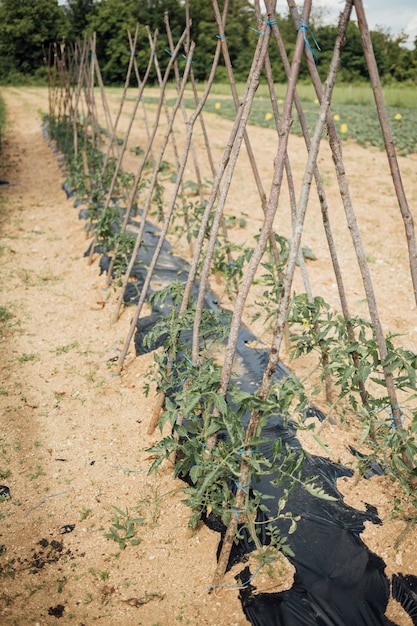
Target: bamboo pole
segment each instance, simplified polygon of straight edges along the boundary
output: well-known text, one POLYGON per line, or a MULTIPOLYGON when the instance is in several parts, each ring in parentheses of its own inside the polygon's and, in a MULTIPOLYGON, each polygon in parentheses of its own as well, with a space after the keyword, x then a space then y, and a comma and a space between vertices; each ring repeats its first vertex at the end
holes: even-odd
POLYGON ((414 220, 409 208, 403 184, 386 107, 371 38, 367 22, 362 0, 355 0, 354 4, 364 51, 374 95, 376 106, 393 183, 404 225, 408 249, 410 271, 413 287, 415 301, 417 305, 417 246, 414 225, 414 220))
MULTIPOLYGON (((149 125, 147 112, 144 100, 143 101, 143 97, 141 101, 142 105, 142 108, 144 123, 148 140, 148 143, 151 139, 151 134, 149 129, 149 125)), ((140 86, 142 82, 147 82, 141 79, 136 59, 134 56, 134 69, 137 82, 138 86, 140 86)), ((150 157, 153 159, 152 147, 150 153, 150 157)), ((130 32, 129 35, 130 38, 130 32)))
MULTIPOLYGON (((198 363, 199 357, 199 329, 201 321, 210 268, 225 204, 243 139, 245 130, 253 101, 259 82, 259 78, 263 67, 268 45, 270 33, 270 27, 264 24, 264 29, 260 31, 260 35, 245 93, 235 124, 236 131, 231 148, 228 163, 214 216, 201 274, 199 291, 197 299, 193 331, 192 359, 194 364, 198 363)), ((211 196, 213 204, 215 198, 211 196)))
MULTIPOLYGON (((94 32, 94 52, 93 61, 99 87, 100 91, 102 104, 105 116, 107 132, 107 136, 113 136, 114 130, 114 126, 112 120, 112 118, 108 104, 103 82, 100 68, 97 57, 96 50, 96 35, 94 32)), ((119 151, 119 147, 117 143, 111 144, 111 148, 116 151, 117 155, 119 151)))
MULTIPOLYGON (((140 315, 143 305, 145 301, 155 267, 164 242, 175 206, 176 201, 186 163, 192 135, 192 125, 189 125, 187 134, 186 151, 177 178, 171 202, 167 212, 157 245, 155 249, 153 257, 149 267, 145 281, 141 291, 141 295, 130 324, 128 333, 118 361, 118 372, 120 373, 140 315)), ((174 120, 182 99, 186 83, 187 83, 192 57, 194 50, 195 44, 193 43, 190 48, 190 55, 187 61, 182 81, 181 89, 176 104, 172 110, 166 135, 166 139, 163 143, 160 154, 159 164, 167 144, 169 135, 171 133, 174 120)), ((145 213, 142 216, 142 224, 145 220, 145 213)))
MULTIPOLYGON (((219 31, 219 37, 222 44, 222 49, 225 65, 228 75, 229 84, 231 89, 232 96, 236 110, 238 110, 240 105, 230 57, 227 44, 227 39, 224 33, 224 28, 221 22, 219 9, 217 0, 212 0, 215 16, 219 31)), ((263 212, 265 213, 267 200, 257 164, 247 130, 245 128, 244 137, 245 146, 248 156, 260 199, 263 212)), ((270 242, 271 247, 277 266, 279 263, 279 254, 273 233, 271 233, 270 242)), ((259 18, 259 8, 258 10, 258 20, 259 18)))
MULTIPOLYGON (((276 97, 271 65, 269 55, 265 60, 265 70, 275 124, 279 135, 282 131, 278 103, 276 97)), ((287 153, 285 160, 285 170, 289 193, 292 224, 294 225, 296 220, 297 204, 295 189, 290 160, 287 153)), ((298 257, 298 263, 308 301, 313 304, 314 299, 305 261, 300 245, 298 257)), ((332 398, 332 384, 329 372, 326 368, 328 361, 328 357, 323 349, 321 352, 321 358, 324 368, 326 400, 330 402, 332 398)), ((273 241, 273 251, 275 250, 275 258, 278 266, 279 258, 274 234, 272 231, 269 242, 273 241)), ((285 338, 286 344, 289 344, 289 337, 288 324, 285 324, 285 338)), ((255 5, 259 15, 259 0, 256 0, 255 5)), ((315 325, 317 329, 317 321, 315 325)))
MULTIPOLYGON (((205 197, 204 199, 203 185, 196 150, 192 141, 190 148, 193 160, 194 168, 198 185, 201 205, 204 205, 205 197)), ((215 176, 215 169, 207 134, 202 111, 200 112, 199 118, 212 175, 215 176)), ((199 105, 199 98, 192 66, 190 72, 190 81, 195 101, 197 108, 199 105)), ((223 236, 226 242, 228 241, 228 233, 224 216, 221 217, 221 227, 223 236)), ((172 36, 170 30, 166 11, 165 16, 168 38, 171 52, 172 54, 172 36)), ((224 18, 219 19, 225 22, 228 9, 228 2, 224 2, 223 13, 224 18)), ((229 246, 226 250, 227 259, 230 264, 233 260, 229 246)), ((185 123, 187 123, 187 114, 184 102, 181 107, 185 123)), ((174 63, 174 71, 178 64, 174 63)), ((188 42, 185 45, 187 51, 188 42)), ((237 284, 235 281, 235 286, 237 289, 237 284)))
MULTIPOLYGON (((158 58, 155 46, 152 42, 150 36, 150 31, 148 25, 146 29, 148 36, 149 42, 151 46, 151 52, 153 56, 155 69, 159 85, 161 87, 163 83, 163 79, 159 64, 158 58)), ((175 135, 174 128, 170 134, 170 136, 174 157, 177 173, 180 166, 179 163, 179 158, 177 145, 175 135)), ((170 116, 169 110, 166 99, 165 94, 163 100, 163 107, 165 114, 167 124, 169 124, 170 116)), ((178 68, 177 65, 176 56, 173 65, 174 73, 177 83, 177 72, 178 68)), ((172 43, 172 47, 171 54, 175 46, 172 43)), ((181 109, 183 103, 181 101, 181 109)), ((179 91, 177 85, 177 92, 179 91)), ((169 41, 169 35, 168 38, 169 41)))
MULTIPOLYGON (((355 343, 355 337, 353 329, 343 279, 331 226, 329 215, 329 209, 325 190, 317 163, 314 172, 314 178, 320 204, 323 224, 333 268, 343 315, 347 325, 348 336, 351 343, 355 343)), ((310 135, 300 99, 296 91, 294 101, 296 108, 307 150, 310 149, 311 142, 310 135)), ((273 33, 283 64, 287 77, 289 76, 290 66, 286 52, 285 47, 278 29, 273 29, 273 33)), ((363 381, 359 381, 360 394, 363 405, 367 407, 367 399, 368 395, 363 381)), ((354 350, 351 356, 357 371, 359 368, 359 359, 357 354, 354 350)))
MULTIPOLYGON (((198 237, 197 244, 194 250, 193 256, 193 260, 179 310, 179 317, 183 316, 188 306, 192 287, 196 277, 198 260, 200 257, 209 213, 206 208, 198 237)), ((196 104, 196 108, 199 112, 198 119, 200 120, 205 140, 208 155, 214 177, 216 176, 214 165, 202 117, 202 106, 206 101, 213 83, 221 49, 218 41, 216 50, 210 73, 202 99, 203 101, 197 98, 196 86, 191 67, 190 73, 196 104)), ((149 424, 147 433, 152 434, 155 429, 163 406, 165 401, 165 392, 159 392, 156 397, 151 419, 149 424)), ((225 0, 223 8, 223 15, 220 20, 223 26, 226 20, 229 5, 228 0, 225 0)), ((167 375, 172 370, 168 360, 167 369, 167 375)), ((224 171, 225 162, 220 167, 220 171, 224 171)), ((218 191, 218 185, 215 184, 212 188, 218 191)), ((168 353, 168 359, 172 359, 172 354, 168 353)), ((189 19, 187 11, 187 25, 189 19)), ((192 149, 192 141, 189 148, 192 149)), ((185 6, 188 8, 188 1, 185 6)), ((220 183, 221 175, 218 179, 220 183)))
MULTIPOLYGON (((394 428, 402 429, 402 414, 399 404, 393 375, 388 366, 384 364, 388 355, 387 345, 378 309, 370 271, 351 199, 347 176, 345 170, 341 142, 337 134, 333 118, 329 110, 327 117, 327 129, 340 190, 348 226, 350 231, 363 283, 371 321, 373 326, 385 383, 390 403, 394 428)), ((323 90, 316 67, 311 57, 307 56, 307 61, 319 101, 323 96, 323 90)), ((415 468, 411 458, 405 450, 402 454, 402 459, 409 469, 414 472, 415 468)), ((417 487, 417 477, 410 474, 410 484, 413 488, 417 487)))
MULTIPOLYGON (((258 394, 259 399, 265 399, 269 391, 278 362, 284 327, 289 301, 292 281, 299 249, 309 194, 319 147, 333 88, 335 82, 343 43, 352 6, 352 0, 348 0, 339 23, 338 33, 331 62, 324 96, 312 141, 305 172, 297 214, 297 221, 295 225, 277 313, 277 317, 269 359, 258 394)), ((247 485, 250 481, 251 470, 249 462, 251 441, 258 431, 261 415, 260 410, 254 410, 251 414, 245 436, 245 452, 242 456, 238 485, 247 485)), ((224 537, 222 547, 213 581, 213 587, 219 585, 226 570, 239 521, 237 516, 232 515, 224 537)), ((243 510, 247 493, 243 487, 238 487, 236 492, 234 508, 238 511, 243 510)), ((294 59, 299 59, 304 45, 302 39, 303 33, 299 31, 294 59)), ((310 11, 311 4, 306 0, 303 11, 303 24, 310 11)), ((292 102, 295 87, 295 83, 290 93, 292 102)), ((263 238, 266 244, 266 231, 263 238)))
MULTIPOLYGON (((201 203, 203 203, 204 199, 202 188, 202 182, 198 160, 197 155, 193 141, 192 140, 190 148, 193 160, 195 174, 196 174, 197 183, 199 190, 201 203)), ((165 25, 168 39, 169 50, 171 55, 173 54, 174 44, 167 11, 165 11, 164 16, 165 25)), ((174 72, 177 91, 178 92, 180 88, 180 75, 177 61, 175 58, 174 68, 174 72)), ((181 105, 181 110, 185 125, 188 123, 188 116, 184 102, 182 100, 181 105)), ((193 86, 195 86, 193 71, 192 66, 190 69, 190 81, 193 86)), ((184 191, 183 182, 181 186, 182 194, 184 191)), ((188 55, 187 44, 185 44, 186 51, 188 55)), ((202 113, 200 113, 200 120, 202 117, 202 113)))
POLYGON ((79 110, 80 100, 82 92, 85 66, 85 62, 87 51, 87 43, 86 39, 84 39, 79 62, 78 68, 77 83, 77 87, 75 95, 74 109, 73 116, 73 126, 74 148, 74 155, 77 156, 78 154, 78 130, 79 110))
MULTIPOLYGON (((152 198, 152 192, 156 182, 161 160, 166 148, 176 112, 177 105, 174 113, 171 113, 171 117, 169 121, 168 127, 164 135, 158 159, 154 162, 153 174, 150 183, 146 202, 142 212, 140 228, 136 238, 130 261, 126 271, 122 279, 122 285, 116 305, 113 319, 113 323, 118 319, 123 300, 124 293, 142 241, 145 228, 146 220, 152 198)), ((136 195, 138 187, 142 174, 143 168, 151 150, 157 131, 162 108, 162 104, 165 90, 175 57, 171 57, 165 72, 152 133, 140 165, 136 173, 129 198, 122 228, 126 227, 128 220, 136 195)), ((175 56, 181 46, 186 35, 185 29, 181 37, 178 42, 175 51, 175 56)), ((123 364, 124 357, 119 363, 120 371, 123 364)))
POLYGON ((113 144, 115 143, 117 130, 119 122, 125 102, 129 85, 135 54, 139 29, 139 24, 137 24, 134 35, 133 42, 132 40, 130 30, 127 31, 130 49, 130 57, 123 90, 122 95, 110 138, 109 139, 108 145, 103 162, 102 171, 102 175, 104 174, 110 155, 113 144))
MULTIPOLYGON (((143 81, 138 80, 138 91, 128 125, 124 138, 119 158, 115 168, 110 186, 108 192, 105 204, 106 209, 110 204, 117 180, 117 176, 122 168, 122 161, 126 151, 127 145, 140 102, 143 101, 143 92, 147 82, 154 59, 152 51, 149 57, 148 64, 143 81)), ((112 280, 112 274, 115 261, 118 251, 117 247, 113 252, 107 272, 107 281, 109 285, 112 280)), ((132 207, 130 200, 129 200, 121 227, 121 233, 126 230, 132 207)), ((157 32, 155 30, 153 44, 155 44, 157 36, 157 32)), ((143 167, 145 160, 143 159, 140 166, 143 167)), ((131 42, 129 32, 129 41, 131 42)), ((132 194, 129 198, 133 198, 132 194)))

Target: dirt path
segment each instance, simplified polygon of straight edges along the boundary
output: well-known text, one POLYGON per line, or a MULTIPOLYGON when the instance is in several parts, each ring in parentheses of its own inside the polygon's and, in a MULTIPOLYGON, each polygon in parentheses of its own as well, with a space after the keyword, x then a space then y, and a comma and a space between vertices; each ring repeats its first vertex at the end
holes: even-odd
MULTIPOLYGON (((3 416, 0 437, 0 483, 10 488, 10 499, 0 502, 0 623, 5 624, 77 624, 170 625, 176 623, 239 626, 246 624, 235 588, 211 596, 206 593, 214 570, 218 535, 203 526, 193 533, 187 528, 188 510, 181 504, 183 484, 172 479, 169 466, 163 469, 156 480, 146 474, 151 461, 145 449, 157 439, 145 434, 153 403, 142 392, 146 371, 153 357, 128 358, 128 365, 121 377, 113 377, 111 360, 127 333, 129 317, 126 313, 116 325, 110 325, 111 309, 103 304, 111 296, 95 265, 89 266, 83 255, 88 244, 78 214, 61 189, 62 177, 56 158, 42 137, 38 109, 47 110, 47 90, 4 89, 10 123, 1 176, 12 184, 0 190, 2 335, 0 346, 1 368, 0 405, 3 416), (134 527, 139 543, 121 550, 118 542, 102 537, 111 527, 115 507, 127 512, 130 519, 142 518, 134 527)), ((417 574, 415 559, 416 529, 406 537, 397 551, 394 542, 406 525, 399 519, 368 530, 367 544, 386 560, 388 573, 417 574)), ((349 504, 363 508, 365 500, 379 507, 382 518, 390 513, 394 495, 389 479, 377 478, 371 486, 352 479, 342 486, 349 504)), ((284 561, 277 563, 273 580, 263 570, 256 579, 257 589, 281 590, 292 586, 292 570, 284 561)), ((345 447, 339 430, 330 428, 323 436, 342 461, 345 447)), ((407 324, 415 343, 415 322, 410 325, 410 311, 415 311, 411 305, 392 316, 397 326, 407 324)), ((400 626, 412 623, 397 603, 391 602, 388 615, 400 626)), ((378 177, 380 155, 372 153, 369 176, 378 177)), ((309 231, 313 249, 321 245, 313 224, 309 231)), ((368 152, 358 148, 356 158, 364 163, 368 152)), ((395 263, 402 245, 392 242, 395 263)), ((330 295, 333 288, 330 276, 323 277, 330 295)), ((380 256, 380 239, 369 230, 380 256)), ((233 586, 235 572, 230 572, 224 583, 233 586)), ((347 148, 347 161, 355 159, 353 150, 347 148)), ((259 141, 263 142, 268 131, 260 130, 259 141)), ((230 126, 222 122, 224 135, 230 126)), ((380 229, 390 228, 388 219, 380 229)))
MULTIPOLYGON (((153 401, 143 397, 144 374, 153 357, 132 361, 122 377, 112 377, 110 360, 127 333, 128 316, 124 316, 116 326, 110 326, 110 312, 101 305, 108 295, 96 265, 88 266, 83 255, 88 244, 76 211, 61 189, 62 176, 53 153, 43 139, 37 109, 39 102, 32 94, 10 89, 5 92, 11 126, 5 151, 11 167, 1 173, 13 186, 2 189, 1 238, 1 304, 12 316, 2 325, 0 402, 3 416, 0 440, 0 482, 10 488, 11 499, 1 503, 0 616, 1 624, 54 624, 61 615, 60 623, 91 624, 99 618, 101 624, 170 624, 178 622, 197 624, 224 624, 225 606, 230 624, 245 623, 236 592, 220 600, 205 593, 214 568, 218 535, 203 528, 196 534, 187 529, 187 510, 181 503, 180 482, 172 479, 168 468, 156 481, 146 475, 150 462, 143 450, 156 440, 144 436, 153 401), (129 518, 144 518, 135 528, 135 537, 141 538, 141 544, 120 550, 117 542, 102 537, 110 529, 115 507, 129 511, 129 518)), ((42 107, 46 109, 45 90, 42 107)))

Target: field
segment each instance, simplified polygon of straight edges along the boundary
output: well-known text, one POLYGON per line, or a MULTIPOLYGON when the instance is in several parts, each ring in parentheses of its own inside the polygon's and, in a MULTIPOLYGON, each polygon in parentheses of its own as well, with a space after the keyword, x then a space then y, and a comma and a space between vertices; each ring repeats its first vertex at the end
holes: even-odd
MULTIPOLYGON (((188 528, 189 510, 182 504, 184 483, 173 478, 170 463, 163 464, 156 476, 147 473, 153 459, 147 449, 158 441, 158 433, 146 435, 154 401, 153 393, 146 397, 143 390, 153 354, 136 357, 131 346, 122 375, 114 377, 114 363, 128 330, 131 313, 127 308, 116 324, 111 322, 117 292, 99 273, 97 262, 89 265, 83 254, 90 243, 73 203, 60 188, 64 178, 55 155, 42 136, 40 112, 47 113, 48 97, 46 88, 4 88, 10 126, 0 161, 0 179, 9 181, 1 190, 1 344, 2 376, 0 402, 4 416, 0 444, 0 482, 10 490, 0 503, 0 575, 2 583, 0 606, 1 624, 104 624, 169 626, 177 623, 215 626, 248 624, 240 604, 234 576, 242 569, 241 563, 226 574, 225 587, 209 594, 219 536, 202 524, 195 531, 188 528)), ((333 113, 347 128, 343 149, 353 199, 385 329, 398 334, 403 347, 417 352, 416 310, 409 274, 405 237, 384 152, 380 151, 371 107, 336 101, 333 113)), ((387 474, 365 480, 347 446, 363 449, 361 426, 341 403, 318 433, 325 448, 307 432, 299 433, 304 447, 310 454, 323 455, 354 470, 354 476, 337 481, 346 503, 363 512, 368 504, 377 508, 381 524, 367 523, 361 538, 370 550, 385 560, 387 577, 397 572, 417 576, 415 555, 416 527, 407 523, 416 512, 387 474)), ((323 141, 318 161, 326 191, 352 313, 367 317, 366 303, 349 231, 345 222, 328 145, 323 141)), ((226 215, 231 241, 242 246, 252 246, 263 219, 246 151, 243 147, 229 194, 226 215)), ((316 257, 308 263, 313 289, 336 309, 339 305, 316 196, 312 193, 302 242, 316 257)), ((394 106, 390 111, 394 133, 398 133, 399 163, 411 208, 417 201, 416 109, 394 106)), ((257 98, 249 133, 266 189, 270 184, 277 141, 264 100, 257 98)), ((233 114, 226 94, 210 99, 206 119, 215 163, 219 163, 230 133, 233 114)), ((282 557, 260 571, 253 582, 258 591, 281 591, 293 585, 293 567, 282 557)), ((245 321, 262 343, 268 343, 271 329, 257 314, 264 287, 258 282, 250 295, 245 321)), ((303 141, 295 132, 291 137, 289 151, 297 190, 301 186, 306 156, 303 141)), ((139 150, 147 143, 142 117, 130 138, 126 167, 135 172, 139 150)), ((291 234, 289 199, 285 188, 276 218, 276 231, 288 238, 291 234)), ((385 615, 399 626, 409 626, 413 621, 392 598, 385 615)), ((222 277, 211 276, 210 285, 228 309, 234 306, 222 277)), ((307 356, 293 364, 285 352, 286 363, 303 379, 315 365, 307 356)), ((190 258, 189 246, 172 232, 169 238, 182 258, 190 258)), ((121 92, 111 89, 108 94, 112 115, 116 112, 121 92)), ((201 159, 203 179, 213 178, 207 160, 201 159)), ((147 96, 148 115, 153 115, 155 93, 147 96)), ((195 133, 196 148, 204 153, 202 132, 195 133)), ((196 181, 192 164, 187 166, 186 181, 196 181)), ((120 132, 128 126, 128 106, 121 119, 120 132)), ((305 98, 307 110, 316 111, 315 98, 305 98)), ((323 389, 314 401, 325 408, 323 389)), ((179 133, 175 136, 180 150, 185 138, 179 133)), ((302 290, 301 278, 297 274, 294 289, 302 290)), ((176 160, 170 146, 166 162, 176 160)))
MULTIPOLYGON (((347 85, 343 84, 335 88, 332 108, 335 121, 343 139, 353 139, 364 147, 373 146, 383 150, 383 141, 371 87, 367 85, 347 85)), ((383 91, 395 144, 401 156, 417 152, 417 109, 415 105, 415 88, 397 86, 385 87, 383 91)), ((250 123, 257 126, 274 129, 274 121, 269 96, 265 85, 260 85, 250 117, 250 123)), ((231 120, 235 119, 235 108, 228 92, 230 88, 215 84, 211 92, 213 97, 209 97, 205 110, 216 114, 231 120), (218 93, 218 98, 214 97, 218 93)), ((297 89, 310 131, 313 132, 319 108, 319 104, 311 85, 300 84, 297 89)), ((282 104, 285 96, 285 85, 276 85, 276 96, 278 104, 282 104)), ((301 127, 296 117, 292 129, 293 133, 301 135, 301 127)), ((189 98, 185 100, 187 106, 194 108, 193 100, 189 98)), ((237 91, 242 96, 244 85, 237 85, 237 91)))

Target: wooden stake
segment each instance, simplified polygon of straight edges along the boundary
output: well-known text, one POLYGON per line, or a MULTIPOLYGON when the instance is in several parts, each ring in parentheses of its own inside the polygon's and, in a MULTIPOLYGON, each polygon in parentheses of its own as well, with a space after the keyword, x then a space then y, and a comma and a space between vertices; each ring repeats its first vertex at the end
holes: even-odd
MULTIPOLYGON (((306 211, 310 187, 322 134, 340 59, 341 50, 350 15, 352 3, 348 1, 339 25, 339 30, 327 79, 325 96, 320 111, 310 149, 297 213, 297 217, 277 313, 277 319, 269 359, 258 394, 259 398, 264 399, 269 391, 274 373, 277 367, 291 290, 291 286, 300 244, 303 224, 306 211)), ((232 516, 226 531, 213 582, 213 587, 219 585, 226 570, 239 521, 236 516, 232 516)), ((261 416, 259 410, 254 410, 251 414, 245 437, 245 453, 242 458, 238 485, 247 485, 250 481, 250 466, 247 460, 251 453, 248 449, 251 440, 257 433, 261 416)), ((284 110, 288 119, 294 95, 299 63, 304 46, 302 34, 299 30, 292 68, 291 78, 289 82, 284 110)), ((235 510, 241 510, 244 504, 245 494, 243 488, 238 488, 235 497, 235 510)), ((282 179, 283 165, 286 152, 280 147, 282 165, 277 158, 275 169, 280 171, 280 179, 282 179)), ((262 235, 265 243, 271 226, 265 218, 264 227, 258 240, 261 241, 262 235)), ((303 9, 303 21, 307 20, 311 7, 311 1, 306 0, 303 9)), ((225 375, 222 379, 222 392, 227 389, 230 373, 224 368, 225 375)), ((237 335, 236 328, 240 316, 236 316, 230 332, 232 339, 237 335)), ((231 354, 233 346, 229 339, 228 354, 231 354)), ((268 215, 274 212, 270 199, 268 215)), ((241 298, 239 315, 243 312, 243 298, 241 298)), ((243 281, 241 291, 244 292, 244 288, 243 281)), ((270 15, 270 6, 267 14, 270 15)), ((245 288, 249 288, 246 282, 245 288)))

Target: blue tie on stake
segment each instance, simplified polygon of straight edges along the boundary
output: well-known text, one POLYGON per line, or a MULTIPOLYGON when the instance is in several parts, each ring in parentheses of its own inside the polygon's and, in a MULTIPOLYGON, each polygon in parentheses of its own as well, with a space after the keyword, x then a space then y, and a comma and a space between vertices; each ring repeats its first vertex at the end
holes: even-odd
POLYGON ((308 32, 310 34, 315 45, 318 51, 322 51, 310 28, 308 24, 303 21, 302 16, 298 17, 295 13, 296 9, 293 9, 292 12, 294 19, 301 25, 297 29, 297 31, 303 31, 303 36, 304 42, 308 49, 311 53, 313 57, 316 64, 318 63, 318 58, 309 41, 307 36, 308 32))

